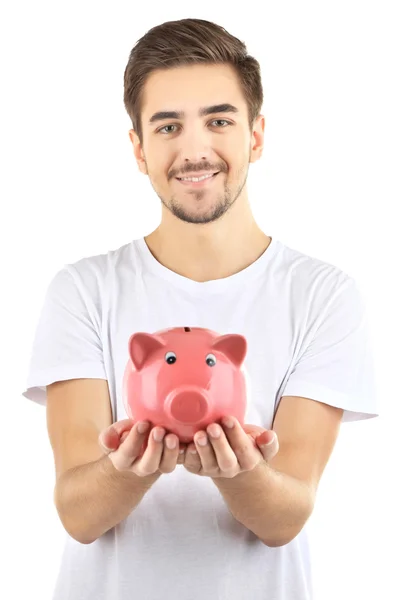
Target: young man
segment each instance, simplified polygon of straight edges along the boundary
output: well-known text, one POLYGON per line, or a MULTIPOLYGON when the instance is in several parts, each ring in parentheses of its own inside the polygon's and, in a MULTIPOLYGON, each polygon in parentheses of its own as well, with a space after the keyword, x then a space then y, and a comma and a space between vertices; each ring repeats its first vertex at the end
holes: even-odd
POLYGON ((47 405, 48 430, 56 465, 55 504, 68 536, 54 598, 58 600, 144 599, 305 600, 312 598, 311 571, 306 525, 314 506, 318 483, 335 444, 341 422, 377 417, 372 362, 363 301, 354 279, 335 267, 292 249, 260 230, 251 212, 246 183, 249 164, 261 158, 264 138, 264 118, 260 113, 263 97, 258 61, 247 55, 245 45, 216 24, 194 19, 164 23, 150 30, 132 50, 125 73, 125 105, 134 127, 129 133, 138 168, 146 175, 162 203, 162 221, 154 232, 106 254, 84 258, 59 270, 49 286, 37 329, 25 397, 47 405), (244 335, 249 343, 245 364, 250 384, 244 428, 235 418, 231 429, 222 421, 197 432, 191 444, 180 444, 177 436, 150 422, 145 431, 127 419, 122 397, 123 374, 128 357, 128 340, 135 331, 153 333, 165 328, 186 326, 244 335))

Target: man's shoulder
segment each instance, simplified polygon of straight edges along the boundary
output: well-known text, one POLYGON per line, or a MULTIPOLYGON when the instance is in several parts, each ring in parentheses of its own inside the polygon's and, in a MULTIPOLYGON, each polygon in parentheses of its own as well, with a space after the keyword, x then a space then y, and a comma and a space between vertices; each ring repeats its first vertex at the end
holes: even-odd
POLYGON ((346 286, 354 280, 353 276, 345 271, 339 266, 329 261, 286 245, 282 243, 282 251, 280 254, 280 266, 286 286, 290 287, 294 295, 299 299, 304 295, 309 301, 316 297, 323 297, 326 299, 344 285, 346 286))
POLYGON ((132 259, 133 249, 135 241, 132 241, 117 248, 109 250, 103 253, 95 254, 82 257, 74 262, 69 263, 65 265, 66 269, 79 274, 82 278, 90 277, 90 274, 94 274, 106 276, 110 272, 114 272, 127 264, 132 265, 132 259))

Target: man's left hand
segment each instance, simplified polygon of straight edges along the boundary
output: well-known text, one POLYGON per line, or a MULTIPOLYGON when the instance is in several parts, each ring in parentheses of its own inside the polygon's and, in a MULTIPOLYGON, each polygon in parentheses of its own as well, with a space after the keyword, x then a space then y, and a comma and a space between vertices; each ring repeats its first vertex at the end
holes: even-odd
POLYGON ((232 478, 241 473, 252 470, 261 463, 269 460, 276 455, 279 449, 279 442, 275 432, 258 426, 245 424, 241 426, 237 419, 233 417, 222 418, 222 427, 217 423, 213 423, 207 426, 207 431, 197 432, 194 437, 194 443, 190 443, 187 448, 183 465, 190 473, 215 478, 232 478), (208 441, 203 447, 198 441, 203 438, 208 441), (232 429, 226 426, 230 419, 233 424, 232 429), (213 432, 219 432, 219 437, 213 437, 213 432))

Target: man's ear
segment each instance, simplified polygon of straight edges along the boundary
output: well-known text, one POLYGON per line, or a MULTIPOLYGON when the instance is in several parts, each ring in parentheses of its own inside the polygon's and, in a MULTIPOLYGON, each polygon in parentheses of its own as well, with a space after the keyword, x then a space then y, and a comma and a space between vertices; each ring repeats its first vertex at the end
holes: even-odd
POLYGON ((131 141, 133 146, 133 150, 136 161, 140 171, 144 174, 148 175, 147 167, 141 141, 140 143, 139 137, 135 131, 132 128, 129 132, 129 137, 131 141))
POLYGON ((251 141, 250 158, 250 162, 255 162, 261 157, 264 145, 264 140, 265 118, 263 115, 259 115, 254 122, 251 141))

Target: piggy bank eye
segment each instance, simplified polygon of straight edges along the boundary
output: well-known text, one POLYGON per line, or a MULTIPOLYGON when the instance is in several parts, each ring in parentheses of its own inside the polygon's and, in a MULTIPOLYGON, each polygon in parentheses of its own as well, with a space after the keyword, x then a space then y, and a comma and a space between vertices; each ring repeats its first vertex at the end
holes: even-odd
POLYGON ((216 357, 212 354, 211 353, 207 355, 206 359, 206 363, 211 367, 215 366, 216 362, 216 357))
POLYGON ((175 363, 177 359, 175 353, 173 352, 169 352, 165 355, 165 359, 168 364, 172 364, 175 363))

